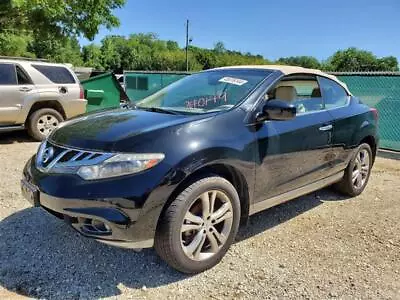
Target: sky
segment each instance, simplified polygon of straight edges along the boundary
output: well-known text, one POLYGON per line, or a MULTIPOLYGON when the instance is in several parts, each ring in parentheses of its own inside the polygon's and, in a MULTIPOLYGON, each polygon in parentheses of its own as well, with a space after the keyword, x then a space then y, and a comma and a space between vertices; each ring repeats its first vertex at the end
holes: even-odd
MULTIPOLYGON (((161 39, 177 41, 183 48, 185 41, 185 20, 190 19, 190 35, 193 39, 193 45, 212 49, 217 41, 222 41, 227 49, 264 55, 265 58, 273 60, 282 57, 302 55, 310 55, 322 60, 326 59, 339 49, 344 49, 352 46, 373 52, 379 57, 392 55, 400 59, 400 0, 286 0, 282 1, 258 0, 149 0, 140 1, 128 0, 123 8, 113 11, 120 20, 120 27, 109 30, 101 28, 94 42, 99 43, 103 37, 109 34, 124 35, 153 32, 161 39)), ((82 37, 80 44, 84 45, 90 42, 82 37)))

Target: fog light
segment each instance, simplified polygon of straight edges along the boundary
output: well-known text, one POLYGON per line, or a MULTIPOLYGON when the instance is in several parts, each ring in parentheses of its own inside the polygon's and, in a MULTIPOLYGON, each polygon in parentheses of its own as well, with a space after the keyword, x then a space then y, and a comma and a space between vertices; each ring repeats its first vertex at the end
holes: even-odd
POLYGON ((111 230, 111 229, 108 225, 101 221, 93 219, 91 223, 92 226, 97 230, 103 232, 110 232, 111 230))

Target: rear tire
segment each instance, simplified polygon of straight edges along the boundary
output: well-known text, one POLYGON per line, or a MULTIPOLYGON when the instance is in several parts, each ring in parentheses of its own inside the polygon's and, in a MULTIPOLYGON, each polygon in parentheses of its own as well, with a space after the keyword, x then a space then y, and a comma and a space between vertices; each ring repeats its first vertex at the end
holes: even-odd
POLYGON ((346 168, 344 176, 341 181, 334 185, 335 189, 342 193, 353 197, 361 194, 365 188, 368 182, 370 175, 373 162, 373 156, 371 148, 369 144, 363 143, 358 148, 355 154, 349 163, 348 167, 346 168))
POLYGON ((49 108, 44 108, 36 111, 31 114, 27 122, 27 126, 28 132, 35 140, 40 141, 46 138, 58 125, 60 123, 64 120, 61 114, 57 111, 53 109, 49 108))
POLYGON ((240 218, 240 200, 237 192, 230 182, 221 177, 211 176, 199 180, 190 185, 171 202, 160 218, 155 238, 155 248, 160 257, 164 259, 169 265, 181 272, 191 274, 202 272, 218 264, 228 250, 235 238, 238 230, 240 218))

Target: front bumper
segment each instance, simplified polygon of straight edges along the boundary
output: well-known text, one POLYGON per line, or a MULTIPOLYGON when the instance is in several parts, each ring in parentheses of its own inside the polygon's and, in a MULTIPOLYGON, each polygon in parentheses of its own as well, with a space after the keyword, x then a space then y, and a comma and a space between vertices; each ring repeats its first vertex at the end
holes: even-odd
POLYGON ((35 206, 39 206, 56 216, 67 221, 70 225, 83 235, 115 246, 130 248, 145 248, 152 247, 160 216, 163 208, 174 188, 165 170, 169 170, 170 166, 160 164, 148 172, 144 172, 130 176, 124 176, 101 180, 87 181, 75 174, 47 173, 36 167, 35 161, 36 157, 34 155, 25 165, 21 187, 25 198, 35 206), (33 194, 26 193, 26 190, 34 190, 33 194))
MULTIPOLYGON (((129 209, 120 207, 111 200, 91 200, 69 199, 54 197, 44 193, 39 192, 37 200, 34 205, 41 207, 58 218, 63 219, 82 235, 89 237, 110 245, 127 248, 147 248, 153 246, 154 239, 139 240, 135 237, 137 222, 141 213, 141 209, 129 209)), ((23 191, 24 196, 32 203, 32 198, 28 197, 26 191, 23 191)), ((21 186, 27 186, 24 182, 21 186)))

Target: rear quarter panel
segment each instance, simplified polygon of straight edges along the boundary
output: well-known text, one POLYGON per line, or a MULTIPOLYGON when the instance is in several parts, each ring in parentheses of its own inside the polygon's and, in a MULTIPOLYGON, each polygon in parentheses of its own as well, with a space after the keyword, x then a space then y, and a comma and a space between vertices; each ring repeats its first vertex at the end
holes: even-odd
POLYGON ((354 150, 364 138, 371 136, 375 138, 377 143, 379 139, 377 132, 377 123, 369 107, 361 103, 358 98, 352 97, 348 106, 341 107, 334 109, 328 110, 334 120, 334 127, 332 143, 333 148, 336 159, 336 166, 335 171, 346 167, 354 152, 354 150))

